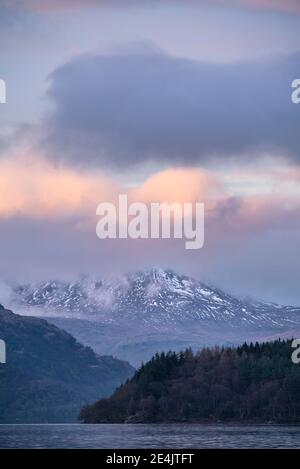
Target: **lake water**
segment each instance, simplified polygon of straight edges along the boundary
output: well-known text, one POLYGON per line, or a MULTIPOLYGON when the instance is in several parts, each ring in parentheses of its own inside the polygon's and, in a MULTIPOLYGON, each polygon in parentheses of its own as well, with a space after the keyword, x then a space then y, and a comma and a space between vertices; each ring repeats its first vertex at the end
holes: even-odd
POLYGON ((175 424, 170 425, 164 424, 154 425, 114 425, 106 424, 100 425, 62 424, 60 425, 0 425, 0 448, 7 448, 148 448, 289 448, 300 448, 300 426, 225 426, 221 425, 175 424))

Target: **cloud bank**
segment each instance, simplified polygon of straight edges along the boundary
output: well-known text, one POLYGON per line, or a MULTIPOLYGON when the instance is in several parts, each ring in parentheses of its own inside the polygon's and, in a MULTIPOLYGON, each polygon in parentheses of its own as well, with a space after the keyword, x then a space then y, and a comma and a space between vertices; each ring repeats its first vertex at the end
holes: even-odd
POLYGON ((299 74, 300 54, 258 62, 227 64, 214 64, 171 57, 161 52, 150 50, 111 55, 89 55, 81 56, 58 68, 51 75, 48 95, 53 105, 54 109, 45 125, 49 136, 44 143, 55 158, 71 164, 118 167, 132 167, 148 161, 156 161, 170 165, 194 165, 221 160, 228 161, 236 159, 242 162, 263 154, 285 157, 292 161, 300 162, 298 134, 300 123, 299 108, 291 103, 291 82, 299 74))
POLYGON ((111 273, 125 272, 157 265, 169 267, 215 282, 238 293, 248 293, 289 303, 299 303, 298 273, 299 263, 300 199, 296 189, 299 178, 299 170, 296 166, 271 175, 275 187, 267 194, 255 194, 247 196, 232 196, 221 176, 203 169, 173 168, 158 172, 135 187, 123 187, 100 172, 84 171, 48 161, 38 154, 29 151, 22 154, 3 156, 0 160, 0 221, 1 240, 0 247, 0 278, 17 281, 56 278, 74 279, 82 273, 90 273, 99 277, 111 273), (130 201, 159 202, 206 202, 206 240, 204 248, 196 252, 185 251, 183 240, 99 240, 96 236, 96 207, 99 202, 116 201, 118 194, 128 192, 130 201))

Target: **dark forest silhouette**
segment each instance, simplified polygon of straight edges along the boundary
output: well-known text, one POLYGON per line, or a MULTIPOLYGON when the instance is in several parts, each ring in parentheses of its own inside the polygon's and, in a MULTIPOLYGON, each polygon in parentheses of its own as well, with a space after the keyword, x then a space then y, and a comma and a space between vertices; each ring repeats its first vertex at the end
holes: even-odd
POLYGON ((300 422, 300 366, 293 363, 291 359, 291 341, 278 340, 270 343, 243 345, 237 348, 205 348, 195 354, 190 349, 178 354, 173 352, 157 354, 139 369, 132 378, 118 388, 110 398, 102 399, 90 406, 84 407, 80 414, 80 420, 86 423, 116 423, 195 422, 256 422, 293 423, 300 422))

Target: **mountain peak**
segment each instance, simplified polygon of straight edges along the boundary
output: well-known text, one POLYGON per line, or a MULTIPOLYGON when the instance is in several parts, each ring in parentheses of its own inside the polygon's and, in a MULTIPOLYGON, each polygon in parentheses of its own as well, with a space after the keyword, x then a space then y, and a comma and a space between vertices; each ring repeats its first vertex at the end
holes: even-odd
POLYGON ((117 278, 93 278, 86 276, 75 282, 49 281, 34 285, 21 285, 14 289, 13 307, 15 311, 37 316, 51 318, 52 322, 69 331, 83 342, 92 345, 100 354, 113 354, 137 364, 143 359, 150 358, 153 352, 171 349, 175 350, 190 346, 198 348, 204 345, 211 345, 228 343, 237 344, 243 341, 282 335, 289 337, 296 334, 300 327, 300 308, 276 305, 260 301, 244 300, 235 297, 215 287, 167 269, 155 268, 136 272, 117 278))
POLYGON ((63 316, 97 320, 106 323, 114 322, 118 324, 129 321, 147 323, 149 327, 159 327, 170 323, 174 325, 182 323, 188 324, 211 321, 222 323, 226 322, 234 326, 242 326, 246 323, 251 325, 268 323, 275 327, 284 325, 287 321, 286 312, 293 313, 293 318, 289 317, 289 321, 293 320, 299 323, 299 308, 285 307, 259 301, 241 300, 218 289, 186 276, 178 274, 170 269, 153 268, 148 270, 135 272, 122 277, 113 279, 101 278, 96 279, 86 276, 82 279, 74 283, 58 281, 49 281, 34 285, 20 285, 15 289, 14 304, 30 309, 31 314, 63 316))

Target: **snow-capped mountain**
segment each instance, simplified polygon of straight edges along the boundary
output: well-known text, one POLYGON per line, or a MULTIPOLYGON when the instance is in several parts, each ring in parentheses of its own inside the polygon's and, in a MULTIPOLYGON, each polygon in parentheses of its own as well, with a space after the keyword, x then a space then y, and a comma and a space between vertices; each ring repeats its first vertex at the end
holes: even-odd
POLYGON ((280 305, 258 301, 238 299, 216 288, 185 276, 180 276, 173 272, 160 269, 153 269, 149 271, 133 273, 120 278, 110 279, 92 279, 87 276, 74 284, 54 281, 31 285, 18 286, 14 291, 13 307, 20 313, 42 316, 46 316, 59 326, 65 328, 82 341, 91 345, 100 353, 112 353, 135 362, 147 358, 154 352, 168 348, 182 348, 188 346, 200 347, 204 345, 220 343, 236 343, 250 339, 284 334, 293 335, 296 330, 300 330, 300 308, 280 305))
POLYGON ((131 274, 118 279, 108 280, 93 280, 86 277, 77 283, 47 282, 36 285, 28 285, 18 286, 15 290, 16 295, 15 299, 19 304, 30 310, 31 315, 36 310, 39 314, 90 320, 108 323, 133 322, 137 321, 156 328, 184 323, 207 323, 212 321, 229 323, 232 327, 246 323, 260 327, 266 325, 277 328, 292 324, 300 324, 300 308, 292 307, 257 301, 241 300, 225 293, 220 290, 185 276, 180 276, 172 272, 159 269, 131 274))

